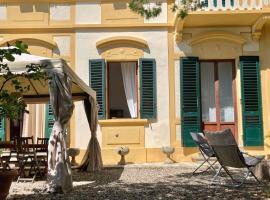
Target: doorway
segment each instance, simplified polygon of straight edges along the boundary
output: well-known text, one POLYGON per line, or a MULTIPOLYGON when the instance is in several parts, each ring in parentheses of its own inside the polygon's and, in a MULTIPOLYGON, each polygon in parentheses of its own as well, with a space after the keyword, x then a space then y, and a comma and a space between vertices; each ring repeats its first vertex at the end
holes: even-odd
POLYGON ((200 62, 201 78, 201 107, 202 131, 219 131, 230 127, 236 139, 237 130, 236 103, 235 80, 235 67, 234 60, 209 60, 200 62))

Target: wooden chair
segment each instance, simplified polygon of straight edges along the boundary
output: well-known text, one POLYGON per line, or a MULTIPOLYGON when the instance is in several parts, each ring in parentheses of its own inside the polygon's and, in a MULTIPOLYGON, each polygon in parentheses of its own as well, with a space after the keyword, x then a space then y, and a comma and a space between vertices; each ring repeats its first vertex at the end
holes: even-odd
POLYGON ((18 139, 17 150, 17 157, 19 165, 19 176, 17 180, 17 182, 22 181, 30 181, 34 182, 35 179, 38 174, 41 176, 42 176, 37 157, 35 149, 32 145, 34 144, 33 139, 33 137, 22 137, 18 139), (26 173, 26 172, 28 169, 28 177, 26 173), (32 178, 31 176, 32 174, 32 178))
MULTIPOLYGON (((47 174, 47 170, 48 154, 48 147, 37 147, 36 150, 37 158, 39 162, 40 166, 41 170, 42 168, 42 174, 43 172, 44 176, 47 174)), ((49 138, 39 138, 38 136, 37 141, 37 145, 40 144, 48 146, 49 138)))

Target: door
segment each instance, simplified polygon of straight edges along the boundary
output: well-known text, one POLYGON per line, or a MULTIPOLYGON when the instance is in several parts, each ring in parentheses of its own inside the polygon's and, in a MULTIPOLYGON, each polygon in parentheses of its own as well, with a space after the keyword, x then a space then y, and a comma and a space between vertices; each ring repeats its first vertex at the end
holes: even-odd
POLYGON ((236 137, 236 119, 235 86, 235 74, 234 61, 228 60, 223 60, 221 61, 201 61, 201 111, 202 127, 203 131, 216 131, 223 130, 227 128, 230 128, 236 137))

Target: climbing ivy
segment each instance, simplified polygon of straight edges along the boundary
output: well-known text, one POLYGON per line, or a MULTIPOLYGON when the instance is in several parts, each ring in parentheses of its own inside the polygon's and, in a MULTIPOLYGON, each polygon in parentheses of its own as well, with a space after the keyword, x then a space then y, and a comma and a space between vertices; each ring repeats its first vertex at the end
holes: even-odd
MULTIPOLYGON (((156 0, 152 5, 149 3, 154 1, 146 0, 132 0, 129 4, 129 8, 133 11, 141 15, 146 17, 146 19, 156 17, 160 14, 162 10, 161 5, 161 0, 156 0)), ((198 0, 179 0, 176 4, 175 2, 172 8, 172 11, 177 13, 178 17, 182 18, 183 19, 187 16, 190 11, 194 11, 203 7, 204 3, 198 0)))

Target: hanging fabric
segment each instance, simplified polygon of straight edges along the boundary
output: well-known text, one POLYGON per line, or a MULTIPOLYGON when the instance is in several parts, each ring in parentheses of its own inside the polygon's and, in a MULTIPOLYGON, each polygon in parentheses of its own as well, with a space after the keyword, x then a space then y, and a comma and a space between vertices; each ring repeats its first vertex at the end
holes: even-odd
POLYGON ((135 62, 121 62, 121 68, 123 80, 124 88, 126 96, 128 106, 131 117, 132 118, 137 118, 137 105, 136 86, 136 66, 135 62))

